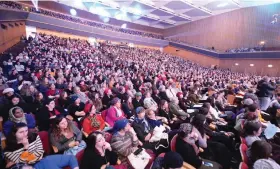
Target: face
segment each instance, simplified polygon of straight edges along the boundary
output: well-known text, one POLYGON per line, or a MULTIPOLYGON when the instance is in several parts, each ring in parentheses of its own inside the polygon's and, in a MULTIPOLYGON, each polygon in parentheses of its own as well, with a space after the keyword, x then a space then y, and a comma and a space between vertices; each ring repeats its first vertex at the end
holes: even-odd
POLYGON ((139 119, 144 119, 145 115, 145 111, 144 111, 140 113, 137 114, 139 115, 137 115, 139 119))
POLYGON ((19 118, 23 117, 24 113, 23 113, 22 109, 16 109, 13 114, 15 117, 15 118, 19 118))
POLYGON ((75 101, 75 104, 78 104, 76 105, 80 104, 81 101, 78 97, 75 101))
POLYGON ((188 134, 187 138, 186 138, 189 143, 195 143, 198 139, 198 134, 195 132, 193 131, 189 134, 188 134))
POLYGON ((121 108, 121 104, 119 100, 115 105, 117 108, 121 108))
POLYGON ((38 94, 38 99, 41 100, 43 99, 43 94, 41 93, 38 94))
POLYGON ((128 102, 132 102, 132 97, 129 97, 128 100, 128 102))
POLYGON ((23 128, 19 128, 15 134, 17 140, 20 141, 23 139, 29 138, 28 137, 28 127, 21 127, 23 128))
POLYGON ((18 78, 19 81, 23 80, 23 78, 24 77, 20 76, 18 78))
POLYGON ((15 97, 12 99, 12 104, 15 105, 17 105, 19 102, 19 98, 15 97))
POLYGON ((262 128, 261 126, 257 132, 254 132, 256 136, 260 136, 262 132, 262 128))
POLYGON ((141 96, 136 96, 136 99, 139 100, 141 99, 141 96))
POLYGON ((112 95, 112 94, 111 90, 108 90, 108 95, 112 95))
POLYGON ((58 125, 59 128, 62 129, 66 129, 68 125, 68 123, 66 119, 67 118, 63 118, 59 124, 58 125))
POLYGON ((156 119, 155 112, 153 111, 149 111, 148 116, 150 119, 156 119))
POLYGON ((30 86, 30 88, 29 88, 31 92, 34 92, 35 90, 34 86, 30 86))
POLYGON ((51 101, 48 106, 48 108, 53 109, 55 106, 55 102, 53 101, 51 101))
POLYGON ((130 124, 127 124, 124 129, 125 132, 128 132, 129 131, 131 127, 130 124))
POLYGON ((102 148, 104 146, 105 142, 106 142, 104 137, 100 134, 99 133, 96 137, 96 142, 95 147, 98 148, 102 148))
POLYGON ((91 109, 90 114, 91 116, 95 114, 96 113, 96 109, 94 105, 93 105, 91 109))
POLYGON ((55 89, 55 85, 53 84, 52 83, 50 87, 52 91, 53 90, 55 89))

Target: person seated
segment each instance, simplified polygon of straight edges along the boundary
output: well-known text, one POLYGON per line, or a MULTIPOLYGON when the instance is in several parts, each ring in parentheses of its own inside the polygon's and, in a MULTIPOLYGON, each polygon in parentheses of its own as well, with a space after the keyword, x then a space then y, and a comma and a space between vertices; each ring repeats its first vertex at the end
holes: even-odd
POLYGON ((178 136, 176 142, 175 148, 177 152, 181 155, 184 161, 196 168, 201 169, 209 169, 213 168, 217 169, 222 168, 218 163, 200 158, 199 155, 199 147, 195 144, 198 140, 198 134, 194 126, 188 123, 182 123, 180 126, 178 136), (209 166, 209 163, 211 163, 211 166, 209 166))
POLYGON ((187 110, 189 107, 187 103, 187 101, 184 97, 182 92, 178 92, 177 95, 177 97, 179 101, 179 106, 182 110, 187 111, 187 110))
POLYGON ((127 95, 123 104, 122 105, 122 110, 123 110, 125 114, 128 119, 134 115, 134 107, 132 103, 132 97, 128 95, 127 95))
POLYGON ((178 103, 179 103, 178 99, 172 99, 170 103, 169 104, 170 111, 172 114, 178 116, 176 117, 184 121, 185 120, 190 117, 190 115, 179 107, 178 103))
POLYGON ((159 114, 157 114, 161 117, 165 117, 167 120, 167 125, 170 126, 171 129, 175 129, 179 128, 179 123, 181 123, 181 121, 174 115, 170 112, 169 105, 167 101, 165 100, 161 100, 160 103, 159 110, 159 114))
POLYGON ((105 128, 106 124, 105 122, 100 114, 96 114, 96 109, 94 105, 92 105, 92 106, 89 113, 88 114, 83 120, 82 124, 82 128, 85 135, 86 133, 86 136, 95 131, 103 131, 105 128))
POLYGON ((157 157, 155 160, 151 169, 178 169, 183 167, 184 160, 183 159, 179 153, 170 151, 171 152, 167 152, 163 157, 157 157))
POLYGON ((146 109, 150 109, 156 112, 158 108, 158 106, 156 102, 155 102, 151 96, 150 92, 148 91, 146 91, 145 94, 145 99, 143 100, 144 106, 146 109))
POLYGON ((19 168, 12 168, 15 169, 62 169, 66 167, 70 167, 70 169, 79 169, 79 167, 78 162, 76 157, 72 155, 49 155, 42 159, 34 165, 32 165, 34 166, 25 164, 15 166, 19 168))
POLYGON ((55 101, 51 99, 47 99, 45 103, 45 107, 41 108, 38 113, 35 114, 35 116, 39 130, 40 131, 48 131, 50 129, 50 125, 51 125, 53 119, 57 116, 61 114, 55 107, 55 101))
POLYGON ((75 155, 86 147, 86 143, 82 140, 82 133, 71 121, 67 120, 64 116, 61 115, 56 117, 53 121, 53 122, 50 132, 50 140, 52 147, 53 145, 54 152, 58 153, 62 153, 68 155, 75 155))
POLYGON ((49 99, 52 99, 59 98, 60 94, 60 90, 56 89, 55 83, 54 85, 53 83, 49 85, 49 89, 47 90, 46 95, 49 99))
POLYGON ((85 108, 85 104, 82 102, 81 102, 80 98, 76 95, 72 95, 71 98, 72 104, 69 105, 68 110, 69 115, 71 115, 72 116, 74 121, 79 122, 82 118, 86 116, 86 114, 84 110, 85 108))
POLYGON ((120 161, 121 159, 122 164, 127 164, 128 166, 127 157, 129 155, 137 150, 139 145, 141 146, 144 144, 138 140, 137 135, 133 128, 134 127, 131 127, 127 119, 121 119, 117 121, 116 121, 113 128, 113 133, 114 133, 111 140, 111 144, 112 150, 118 154, 120 161))
POLYGON ((34 115, 41 110, 41 107, 42 109, 45 105, 45 100, 43 94, 41 92, 37 92, 39 93, 36 93, 34 102, 33 102, 32 106, 31 111, 34 115))
POLYGON ((9 114, 9 120, 4 123, 3 128, 3 134, 4 132, 5 136, 8 136, 11 131, 12 128, 14 124, 19 123, 25 123, 30 131, 32 132, 33 130, 34 132, 36 131, 35 126, 36 128, 36 122, 34 118, 31 114, 26 114, 24 113, 22 108, 18 107, 14 107, 10 109, 9 114))
POLYGON ((110 126, 110 127, 114 126, 114 124, 117 120, 125 118, 124 112, 122 111, 121 107, 121 103, 120 99, 116 97, 117 98, 115 98, 111 101, 111 105, 112 105, 107 111, 106 116, 106 120, 105 120, 110 126))
POLYGON ((251 152, 252 156, 251 157, 253 164, 253 169, 261 169, 265 168, 274 169, 280 169, 280 165, 278 164, 272 159, 270 158, 273 156, 272 153, 272 146, 268 143, 265 141, 258 140, 254 142, 251 147, 251 152))
POLYGON ((102 99, 102 103, 105 110, 106 109, 110 107, 110 104, 113 98, 112 93, 113 92, 109 89, 107 87, 104 91, 104 95, 102 99))
POLYGON ((7 163, 6 164, 6 168, 9 168, 19 163, 31 164, 35 164, 36 163, 40 160, 42 159, 44 152, 42 143, 40 137, 35 133, 29 133, 28 130, 27 124, 19 122, 21 123, 16 123, 13 127, 11 132, 10 133, 7 137, 7 143, 6 147, 4 151, 4 155, 7 163))
POLYGON ((82 103, 86 104, 89 100, 88 96, 83 92, 79 89, 81 88, 77 86, 75 87, 74 88, 74 93, 77 97, 78 95, 78 97, 82 103))
POLYGON ((140 92, 138 92, 135 94, 135 98, 133 98, 132 103, 135 109, 138 107, 143 107, 144 105, 144 103, 142 97, 142 93, 140 92))
POLYGON ((68 96, 67 92, 66 91, 62 91, 60 94, 59 98, 56 99, 56 103, 57 107, 58 107, 64 110, 64 111, 68 111, 68 109, 67 109, 70 104, 71 104, 71 100, 68 96))
MULTIPOLYGON (((87 145, 88 145, 85 150, 83 156, 81 163, 81 169, 104 169, 110 166, 115 166, 113 167, 118 168, 120 167, 118 159, 118 155, 113 151, 111 145, 107 142, 106 141, 102 133, 98 131, 96 131, 88 135, 87 141, 87 145), (116 166, 113 165, 118 165, 116 166)), ((124 169, 127 167, 121 164, 121 168, 124 169)))

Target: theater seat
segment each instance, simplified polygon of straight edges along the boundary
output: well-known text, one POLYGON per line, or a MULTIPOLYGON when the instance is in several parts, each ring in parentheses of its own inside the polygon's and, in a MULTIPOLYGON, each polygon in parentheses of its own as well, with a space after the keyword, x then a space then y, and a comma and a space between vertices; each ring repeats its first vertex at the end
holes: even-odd
POLYGON ((51 152, 51 148, 49 138, 48 132, 46 131, 41 131, 39 132, 38 133, 38 134, 42 142, 43 147, 45 154, 45 155, 49 155, 51 152))
POLYGON ((231 105, 235 104, 234 103, 235 97, 234 95, 228 95, 227 98, 228 103, 231 105))
POLYGON ((246 143, 246 142, 245 138, 244 138, 240 136, 241 145, 242 144, 248 145, 246 143))
POLYGON ((247 164, 248 164, 248 158, 246 153, 248 148, 246 144, 241 144, 240 147, 240 152, 242 159, 243 162, 247 164))
MULTIPOLYGON (((193 166, 185 162, 184 161, 182 169, 195 169, 193 166)), ((162 159, 165 155, 165 153, 161 153, 158 157, 162 157, 162 159)))
POLYGON ((239 169, 249 169, 248 165, 246 163, 242 162, 241 162, 239 166, 239 169))
POLYGON ((104 109, 101 113, 101 115, 104 121, 106 121, 107 112, 107 108, 105 111, 104 109))
POLYGON ((176 147, 174 146, 176 146, 176 142, 178 135, 176 134, 172 139, 170 143, 171 152, 172 151, 176 152, 174 151, 176 151, 176 147))

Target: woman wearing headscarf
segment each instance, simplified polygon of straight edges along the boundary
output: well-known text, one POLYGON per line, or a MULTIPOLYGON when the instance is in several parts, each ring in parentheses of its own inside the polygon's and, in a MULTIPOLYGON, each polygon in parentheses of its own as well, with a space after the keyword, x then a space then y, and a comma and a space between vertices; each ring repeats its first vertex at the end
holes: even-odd
POLYGON ((29 130, 31 130, 35 131, 36 123, 35 119, 34 118, 31 114, 25 114, 22 108, 18 107, 14 107, 10 109, 9 114, 9 120, 5 122, 3 127, 3 131, 6 136, 8 136, 11 131, 12 128, 15 123, 25 123, 27 126, 29 130))
POLYGON ((124 112, 122 111, 121 107, 121 103, 120 99, 116 97, 117 98, 115 98, 111 101, 111 105, 113 105, 107 110, 106 119, 105 121, 112 127, 117 120, 125 118, 124 112))
POLYGON ((69 115, 71 115, 74 119, 74 120, 78 122, 81 118, 85 116, 87 114, 84 112, 85 106, 86 105, 82 102, 81 102, 80 98, 76 95, 72 95, 71 98, 72 104, 68 107, 68 111, 69 115))

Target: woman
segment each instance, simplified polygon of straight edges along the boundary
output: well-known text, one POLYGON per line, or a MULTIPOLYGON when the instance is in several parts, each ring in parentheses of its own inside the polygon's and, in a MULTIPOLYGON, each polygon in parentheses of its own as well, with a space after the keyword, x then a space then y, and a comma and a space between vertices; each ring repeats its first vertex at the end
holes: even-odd
POLYGON ((86 147, 86 143, 82 140, 82 133, 73 123, 69 121, 63 116, 57 116, 53 121, 50 136, 51 145, 54 146, 54 151, 56 152, 63 153, 67 155, 75 155, 86 147))
POLYGON ((122 103, 122 108, 124 112, 124 113, 127 117, 128 119, 132 116, 134 115, 134 107, 132 103, 132 97, 128 95, 127 95, 125 100, 123 104, 122 103))
POLYGON ((252 156, 251 150, 251 146, 255 141, 260 140, 262 139, 258 136, 260 136, 262 132, 262 126, 260 122, 251 122, 249 121, 245 123, 243 130, 246 143, 248 147, 247 154, 248 158, 251 159, 251 154, 252 156))
POLYGON ((84 110, 85 108, 85 104, 82 102, 81 102, 80 98, 76 95, 72 95, 71 98, 72 103, 68 108, 69 115, 71 115, 74 119, 74 121, 78 122, 84 117, 85 117, 86 114, 84 110))
POLYGON ((262 141, 258 140, 254 142, 251 147, 252 156, 252 160, 254 164, 253 165, 253 169, 261 169, 265 168, 276 169, 280 169, 279 163, 278 165, 273 159, 269 158, 272 157, 272 146, 268 143, 266 141, 262 141))
POLYGON ((28 132, 28 127, 23 123, 17 123, 13 128, 11 134, 7 138, 7 146, 5 150, 4 155, 7 160, 6 168, 18 167, 22 169, 61 169, 64 167, 69 166, 73 169, 79 169, 77 160, 74 156, 60 155, 50 155, 42 159, 44 151, 42 143, 39 136, 37 134, 28 132))
POLYGON ((25 101, 26 103, 30 103, 29 104, 34 102, 36 93, 38 92, 36 88, 32 85, 26 84, 24 84, 20 91, 20 93, 22 97, 25 101))
POLYGON ((106 125, 106 124, 101 115, 97 114, 96 113, 96 109, 94 105, 93 104, 90 110, 89 115, 83 120, 82 124, 83 132, 88 135, 93 132, 96 131, 100 131, 104 130, 104 129, 106 125))
POLYGON ((175 129, 179 127, 178 124, 179 123, 180 123, 178 119, 169 111, 169 105, 167 101, 166 100, 162 100, 160 101, 159 112, 159 116, 164 117, 167 119, 168 123, 168 125, 172 128, 170 129, 175 129))
POLYGON ((34 164, 40 160, 43 156, 44 152, 43 148, 42 143, 39 136, 37 134, 33 133, 28 133, 28 128, 26 124, 24 123, 17 123, 12 129, 12 131, 7 138, 7 146, 4 151, 5 158, 7 159, 7 163, 6 168, 8 168, 18 163, 34 164))
POLYGON ((94 93, 93 96, 93 98, 91 98, 92 102, 92 103, 96 108, 97 112, 100 112, 101 111, 103 107, 101 98, 100 98, 98 93, 94 93))
POLYGON ((74 94, 73 86, 72 82, 69 82, 66 89, 65 90, 69 96, 73 94, 74 94))
MULTIPOLYGON (((102 133, 97 131, 92 133, 91 133, 87 139, 87 145, 88 145, 84 152, 83 158, 81 162, 81 169, 104 169, 109 165, 116 165, 118 161, 118 157, 116 153, 112 151, 111 145, 107 142, 106 142, 104 137, 102 133)), ((114 168, 122 169, 127 168, 123 165, 118 165, 120 166, 114 166, 114 168)))
POLYGON ((33 114, 37 114, 35 113, 39 112, 40 109, 44 107, 44 102, 45 102, 43 94, 40 92, 38 93, 36 93, 34 102, 32 106, 32 110, 31 110, 33 114))
POLYGON ((176 152, 177 152, 181 155, 185 162, 189 163, 191 165, 196 168, 201 169, 209 169, 213 168, 217 169, 221 168, 220 165, 215 162, 210 161, 203 159, 199 157, 199 148, 196 144, 197 140, 198 142, 198 137, 199 133, 197 131, 194 126, 188 123, 184 123, 180 125, 178 136, 176 142, 176 152), (210 163, 214 166, 207 166, 206 163, 210 163))
POLYGON ((115 125, 114 124, 117 120, 125 118, 124 114, 121 108, 121 102, 119 98, 115 98, 111 101, 111 105, 112 105, 107 111, 106 117, 106 121, 111 127, 115 125))
POLYGON ((60 94, 59 98, 56 100, 56 105, 61 108, 65 111, 67 110, 68 111, 67 109, 68 107, 71 103, 70 98, 69 99, 68 95, 66 91, 62 91, 60 94))
POLYGON ((31 114, 26 114, 24 113, 22 108, 18 107, 14 107, 10 109, 9 114, 9 120, 4 123, 3 127, 3 131, 6 136, 8 136, 11 131, 12 128, 14 124, 19 123, 25 123, 30 131, 36 131, 35 126, 36 128, 36 122, 34 118, 31 114))
POLYGON ((46 96, 50 99, 54 99, 59 97, 60 95, 60 90, 56 89, 56 88, 55 84, 51 84, 50 83, 49 88, 46 93, 46 96))

